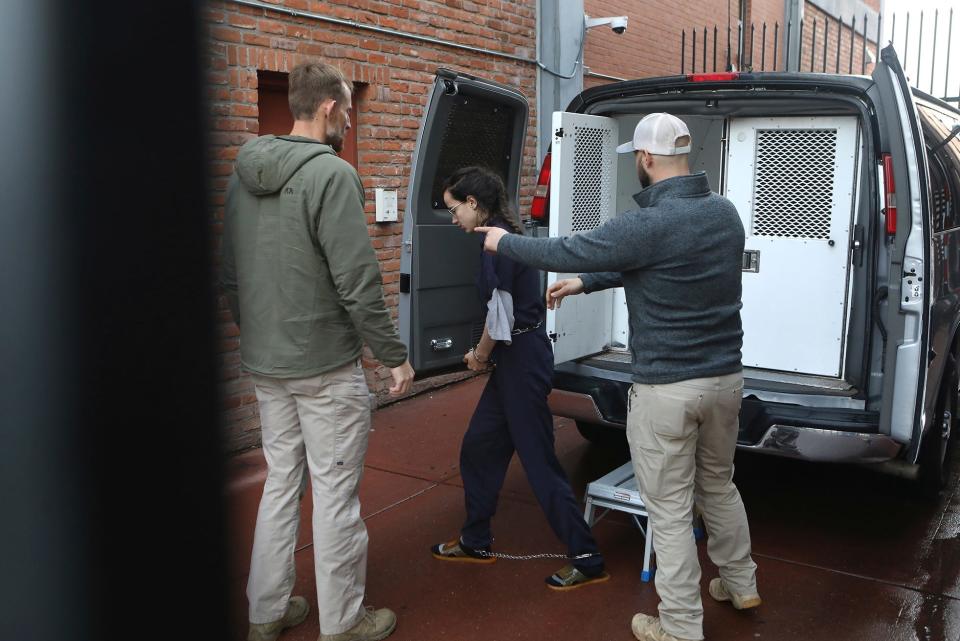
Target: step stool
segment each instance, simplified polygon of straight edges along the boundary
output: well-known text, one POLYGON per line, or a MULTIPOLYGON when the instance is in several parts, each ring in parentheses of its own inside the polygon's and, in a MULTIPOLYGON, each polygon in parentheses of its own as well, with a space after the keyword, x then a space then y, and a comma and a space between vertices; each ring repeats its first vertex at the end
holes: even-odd
MULTIPOLYGON (((598 479, 588 484, 585 496, 585 507, 584 518, 588 526, 592 527, 599 520, 610 510, 622 511, 631 514, 633 520, 644 536, 645 544, 641 581, 648 582, 654 573, 650 566, 652 551, 652 533, 648 513, 639 492, 631 460, 598 479), (598 516, 594 515, 599 507, 605 511, 598 516), (639 519, 646 516, 646 525, 639 519)), ((703 531, 698 512, 695 505, 693 528, 696 541, 703 538, 703 531)))

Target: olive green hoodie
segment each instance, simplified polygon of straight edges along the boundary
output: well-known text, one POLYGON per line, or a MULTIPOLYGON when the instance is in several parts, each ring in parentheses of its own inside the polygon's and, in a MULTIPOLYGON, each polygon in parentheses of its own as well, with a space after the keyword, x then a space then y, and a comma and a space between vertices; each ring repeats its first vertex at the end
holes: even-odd
POLYGON ((237 325, 241 328, 241 354, 243 366, 254 373, 281 378, 307 378, 341 366, 360 357, 363 341, 369 345, 377 359, 389 367, 400 366, 408 356, 384 303, 378 261, 368 238, 362 185, 354 168, 337 156, 329 146, 307 138, 291 136, 263 136, 246 143, 240 150, 228 189, 223 232, 221 282, 237 325))

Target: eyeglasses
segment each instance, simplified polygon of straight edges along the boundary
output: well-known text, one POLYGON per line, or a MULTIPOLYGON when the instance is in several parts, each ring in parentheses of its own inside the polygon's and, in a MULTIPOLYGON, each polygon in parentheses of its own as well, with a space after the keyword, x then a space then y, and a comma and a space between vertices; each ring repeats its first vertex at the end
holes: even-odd
POLYGON ((456 210, 460 205, 464 204, 463 202, 459 202, 457 203, 451 207, 447 208, 447 212, 448 211, 450 215, 455 215, 456 211, 456 210))

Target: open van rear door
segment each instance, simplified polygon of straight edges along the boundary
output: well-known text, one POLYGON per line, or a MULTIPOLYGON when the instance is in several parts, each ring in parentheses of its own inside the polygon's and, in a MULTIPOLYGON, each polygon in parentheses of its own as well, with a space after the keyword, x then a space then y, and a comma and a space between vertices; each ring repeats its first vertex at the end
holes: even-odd
POLYGON ((437 73, 426 107, 414 152, 405 210, 401 257, 400 308, 399 325, 401 337, 407 344, 412 365, 419 374, 459 365, 463 356, 480 339, 486 312, 479 302, 475 284, 481 249, 482 235, 466 234, 452 222, 442 198, 441 186, 448 175, 463 166, 482 165, 498 172, 504 180, 511 202, 517 207, 520 173, 529 107, 524 96, 513 88, 469 75, 441 69, 437 73))
POLYGON ((925 412, 923 404, 926 393, 927 351, 930 296, 929 224, 926 155, 915 104, 901 65, 892 46, 887 46, 881 52, 880 59, 872 75, 879 93, 879 123, 881 154, 889 156, 895 190, 887 195, 884 183, 884 167, 878 169, 880 190, 884 197, 887 222, 895 215, 894 233, 882 238, 889 248, 889 273, 885 283, 877 283, 888 288, 887 302, 883 320, 888 332, 879 430, 900 442, 912 445, 908 456, 915 461, 925 412))
MULTIPOLYGON (((616 215, 618 122, 611 118, 555 111, 552 123, 552 166, 550 192, 550 237, 561 237, 592 230, 616 215)), ((554 342, 554 357, 557 364, 600 352, 611 343, 613 303, 613 290, 607 290, 583 296, 568 296, 558 310, 547 312, 547 330, 554 342)), ((552 272, 547 275, 548 286, 558 280, 578 275, 552 272)))

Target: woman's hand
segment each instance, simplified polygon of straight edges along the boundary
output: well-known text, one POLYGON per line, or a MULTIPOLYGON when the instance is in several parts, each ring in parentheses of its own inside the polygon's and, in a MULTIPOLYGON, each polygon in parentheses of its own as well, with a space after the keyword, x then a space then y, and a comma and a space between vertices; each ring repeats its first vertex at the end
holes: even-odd
POLYGON ((481 362, 472 348, 463 358, 463 362, 467 364, 468 368, 472 371, 479 372, 485 371, 489 366, 488 358, 481 362))

